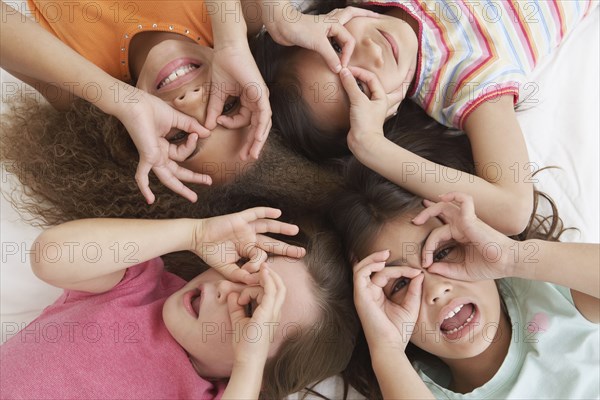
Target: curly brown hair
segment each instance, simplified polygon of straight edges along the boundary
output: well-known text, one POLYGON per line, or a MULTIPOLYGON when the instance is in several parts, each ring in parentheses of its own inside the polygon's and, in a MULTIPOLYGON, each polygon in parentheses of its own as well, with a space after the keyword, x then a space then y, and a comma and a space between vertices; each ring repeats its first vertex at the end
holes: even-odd
POLYGON ((217 187, 190 186, 199 194, 199 201, 194 204, 173 193, 152 176, 150 180, 151 188, 157 197, 156 203, 148 207, 139 191, 134 178, 138 157, 136 149, 125 129, 116 118, 107 115, 89 103, 78 101, 66 112, 59 112, 46 105, 42 105, 30 98, 9 103, 9 109, 0 122, 0 159, 7 173, 15 176, 23 186, 23 190, 14 187, 7 192, 14 206, 24 215, 28 215, 33 222, 42 225, 52 225, 74 219, 94 217, 162 218, 201 217, 236 210, 236 203, 222 200, 237 197, 254 198, 254 202, 268 200, 270 204, 293 211, 299 207, 310 210, 318 208, 324 196, 340 184, 341 178, 334 168, 319 166, 286 149, 277 132, 272 132, 259 161, 232 183, 217 187))

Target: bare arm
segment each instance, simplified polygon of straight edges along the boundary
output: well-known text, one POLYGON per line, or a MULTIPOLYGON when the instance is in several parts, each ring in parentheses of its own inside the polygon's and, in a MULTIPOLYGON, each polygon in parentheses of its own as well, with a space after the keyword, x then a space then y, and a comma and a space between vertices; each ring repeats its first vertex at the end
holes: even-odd
POLYGON ((110 290, 121 280, 127 268, 151 259, 171 252, 189 249, 190 245, 192 220, 133 220, 111 219, 85 219, 65 223, 43 232, 32 245, 35 256, 32 260, 32 269, 39 278, 58 287, 98 293, 110 290))
POLYGON ((371 350, 371 355, 373 367, 384 399, 436 399, 412 366, 405 353, 400 349, 385 349, 385 351, 381 350, 371 350))
POLYGON ((462 192, 471 195, 475 202, 479 217, 503 233, 508 235, 520 233, 526 226, 532 210, 533 200, 533 185, 525 181, 528 176, 523 169, 527 166, 528 158, 525 144, 512 107, 512 97, 504 96, 499 102, 482 104, 468 119, 465 128, 471 142, 477 176, 436 164, 392 143, 381 134, 369 136, 370 144, 359 144, 349 141, 350 148, 360 162, 400 186, 422 197, 436 201, 439 195, 450 192, 462 192))
POLYGON ((215 46, 220 45, 220 43, 226 44, 229 42, 243 41, 247 43, 247 26, 245 17, 240 0, 206 0, 205 3, 210 15, 215 46))
POLYGON ((294 235, 298 232, 297 226, 273 220, 281 215, 280 210, 263 207, 256 207, 233 214, 203 219, 148 220, 126 219, 90 219, 67 222, 43 232, 34 242, 33 249, 35 256, 32 260, 32 267, 35 274, 43 280, 58 287, 94 292, 101 292, 109 290, 120 281, 126 268, 171 252, 188 250, 194 252, 208 264, 230 280, 248 283, 256 283, 256 278, 253 274, 267 257, 267 252, 296 258, 304 256, 304 250, 264 236, 266 232, 294 235), (249 260, 240 268, 237 263, 243 258, 249 260))

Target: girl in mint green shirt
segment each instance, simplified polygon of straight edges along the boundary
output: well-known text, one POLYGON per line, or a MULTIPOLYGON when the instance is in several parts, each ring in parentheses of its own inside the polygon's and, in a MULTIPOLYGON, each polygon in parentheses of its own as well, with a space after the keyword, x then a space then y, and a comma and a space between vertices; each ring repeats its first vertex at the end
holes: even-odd
MULTIPOLYGON (((364 331, 374 374, 369 386, 357 386, 370 398, 382 395, 385 399, 446 398, 482 399, 487 398, 599 398, 599 356, 600 338, 598 326, 600 305, 599 245, 537 240, 542 237, 558 238, 561 225, 551 227, 532 219, 537 227, 525 241, 514 240, 498 232, 477 218, 472 197, 459 193, 445 194, 437 204, 425 200, 425 209, 418 199, 385 182, 369 186, 361 195, 340 200, 335 210, 339 230, 346 233, 346 244, 350 256, 356 260, 354 268, 354 300, 364 331), (375 385, 375 377, 380 390, 371 391, 375 385)), ((360 376, 351 367, 349 376, 360 376)))

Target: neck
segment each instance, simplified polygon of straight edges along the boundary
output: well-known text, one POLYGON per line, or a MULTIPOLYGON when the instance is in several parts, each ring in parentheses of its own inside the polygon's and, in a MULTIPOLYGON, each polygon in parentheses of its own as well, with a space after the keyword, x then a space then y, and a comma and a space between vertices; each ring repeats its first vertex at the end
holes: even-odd
POLYGON ((193 42, 193 40, 181 34, 170 32, 164 32, 150 31, 136 34, 132 39, 129 48, 129 70, 131 78, 135 83, 139 75, 146 60, 148 54, 153 47, 165 40, 180 40, 193 42))
POLYGON ((497 372, 500 368, 506 357, 512 336, 512 330, 508 318, 504 312, 501 312, 499 326, 495 336, 491 344, 485 351, 475 357, 464 359, 442 359, 450 368, 452 378, 450 386, 450 390, 459 393, 468 393, 488 382, 497 372))

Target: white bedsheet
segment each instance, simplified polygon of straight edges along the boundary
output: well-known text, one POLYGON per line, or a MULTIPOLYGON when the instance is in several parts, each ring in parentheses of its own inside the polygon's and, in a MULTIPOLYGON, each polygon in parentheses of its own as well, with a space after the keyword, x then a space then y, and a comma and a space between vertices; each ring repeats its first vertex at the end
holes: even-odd
MULTIPOLYGON (((571 231, 565 237, 572 241, 598 242, 600 230, 599 211, 600 207, 599 182, 600 85, 599 80, 600 12, 598 8, 571 35, 551 60, 539 69, 535 79, 540 89, 526 108, 518 112, 518 118, 525 134, 531 161, 538 167, 554 165, 562 169, 539 173, 537 187, 554 197, 566 226, 578 227, 579 231, 571 231)), ((61 291, 37 280, 30 270, 28 249, 39 230, 21 221, 6 199, 2 198, 0 205, 1 264, 0 269, 0 318, 3 342, 39 314, 43 308, 57 298, 61 291)), ((340 398, 342 393, 340 379, 328 381, 319 385, 319 390, 333 398, 340 398)), ((3 102, 15 82, 21 84, 2 70, 1 81, 3 102)), ((5 190, 10 187, 11 177, 2 171, 1 188, 5 190)), ((351 398, 359 397, 354 393, 351 398)))

